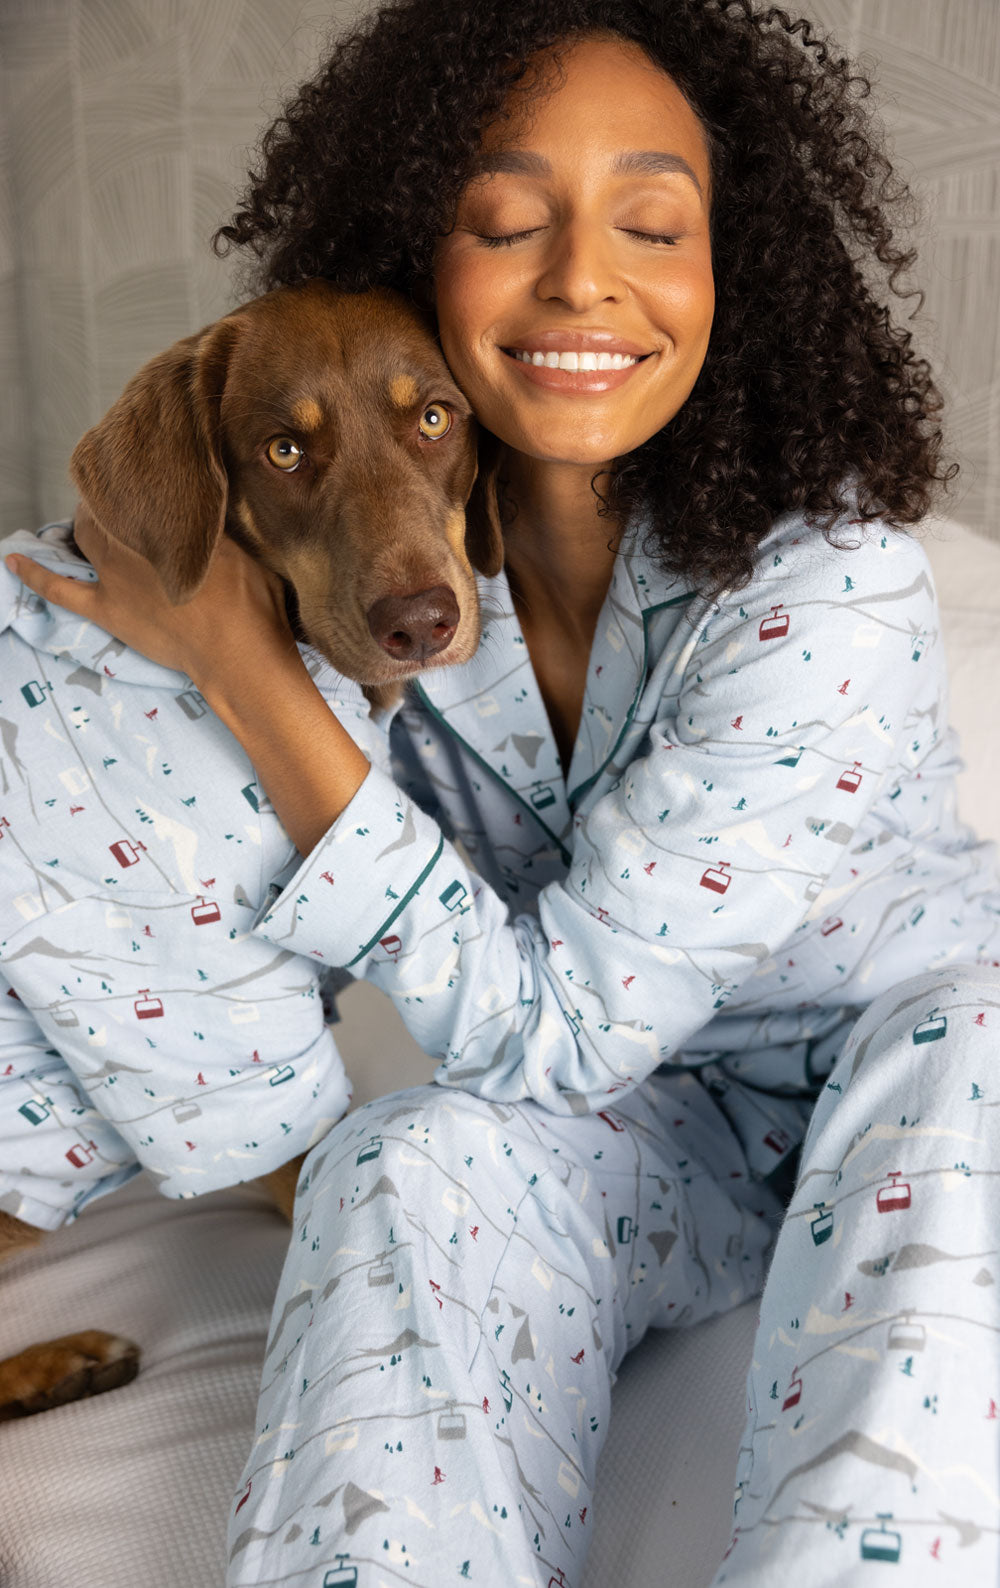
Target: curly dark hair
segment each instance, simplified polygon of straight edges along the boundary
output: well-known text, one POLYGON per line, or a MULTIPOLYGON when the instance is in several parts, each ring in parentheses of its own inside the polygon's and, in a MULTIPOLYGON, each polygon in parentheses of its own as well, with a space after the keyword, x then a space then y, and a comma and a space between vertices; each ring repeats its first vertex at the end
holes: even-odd
POLYGON ((941 399, 927 361, 915 354, 912 332, 892 320, 888 299, 923 298, 906 278, 915 255, 895 234, 914 219, 911 194, 884 154, 879 129, 864 103, 872 87, 807 21, 743 0, 389 0, 338 40, 317 76, 300 88, 262 140, 261 157, 233 221, 215 235, 216 250, 246 245, 254 255, 247 276, 257 290, 323 276, 352 291, 384 284, 418 296, 430 280, 436 237, 447 232, 486 126, 502 115, 511 88, 551 84, 539 71, 538 51, 554 55, 584 34, 611 34, 639 45, 683 90, 706 134, 712 169, 711 233, 717 300, 709 351, 693 392, 669 424, 603 476, 604 510, 620 522, 643 513, 663 566, 714 591, 748 580, 758 544, 780 512, 798 508, 827 533, 839 516, 905 526, 921 519, 958 467, 942 458, 941 399))

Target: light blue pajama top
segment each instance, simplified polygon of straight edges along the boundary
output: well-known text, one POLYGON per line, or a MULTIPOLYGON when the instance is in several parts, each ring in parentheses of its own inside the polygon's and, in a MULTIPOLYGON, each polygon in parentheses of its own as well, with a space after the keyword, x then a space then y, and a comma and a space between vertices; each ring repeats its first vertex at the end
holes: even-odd
MULTIPOLYGON (((955 815, 956 740, 949 727, 938 606, 920 542, 907 534, 845 522, 831 544, 798 515, 783 517, 761 547, 750 585, 710 602, 663 574, 634 530, 624 542, 597 626, 574 755, 565 777, 504 574, 480 582, 485 632, 477 654, 462 666, 424 674, 396 711, 368 719, 362 697, 324 667, 316 681, 372 759, 372 770, 347 808, 307 860, 296 863, 275 817, 264 817, 224 887, 201 887, 247 843, 248 787, 256 780, 228 734, 209 715, 193 720, 187 681, 122 652, 69 614, 46 610, 3 571, 3 800, 16 814, 24 873, 7 869, 16 834, 0 827, 0 971, 20 995, 17 1019, 33 1020, 127 1149, 121 1163, 147 1163, 169 1195, 190 1193, 256 1175, 329 1129, 333 1106, 320 1098, 339 1068, 329 1033, 318 1017, 317 971, 328 965, 386 990, 421 1047, 439 1061, 435 1078, 501 1102, 528 1098, 562 1114, 611 1108, 612 1098, 662 1064, 696 1064, 743 1142, 752 1168, 762 1176, 783 1164, 802 1138, 803 1100, 814 1096, 850 1023, 878 993, 922 968, 1000 956, 1000 891, 992 846, 980 844, 955 815), (263 1012, 277 975, 275 1051, 295 1072, 284 1084, 248 1060, 249 1032, 228 1014, 211 1050, 200 1031, 204 998, 189 970, 171 976, 146 954, 139 916, 190 917, 202 890, 233 916, 231 939, 256 956, 232 993, 219 960, 207 972, 217 999, 253 1000, 263 1012), (85 758, 89 798, 115 793, 115 820, 129 809, 127 864, 108 853, 112 820, 84 843, 52 758, 85 725, 93 742, 85 758), (103 1029, 114 1080, 55 1018, 79 997, 62 964, 30 948, 34 937, 60 944, 86 898, 88 1028, 103 1029), (146 1129, 139 1101, 147 1088, 202 1105, 196 1153, 185 1142, 197 1132, 146 1129), (180 1081, 209 1059, 234 1073, 222 1107, 180 1081), (211 837, 189 860, 192 797, 211 804, 211 837), (140 1027, 136 998, 159 999, 178 1013, 169 1034, 156 1015, 140 1027), (225 776, 206 780, 203 736, 224 747, 225 776), (143 870, 129 929, 106 925, 143 870), (317 1022, 293 1037, 286 1020, 297 996, 317 1022), (133 796, 133 778, 153 779, 158 797, 148 821, 140 819, 148 788, 133 796), (300 1056, 320 1044, 311 1082, 299 1084, 300 1056), (58 820, 39 797, 47 757, 58 820), (43 901, 28 920, 10 890, 43 901), (128 779, 116 773, 115 756, 129 742, 128 779), (101 988, 100 965, 113 962, 117 981, 101 988), (109 658, 118 678, 93 690, 109 658), (157 1051, 142 1047, 157 1019, 157 1051)), ((0 1205, 14 1208, 40 1127, 20 1129, 21 1161, 1 1133, 0 1205)), ((0 1076, 30 1032, 0 1047, 0 1076)), ((184 921, 184 952, 201 936, 184 921)))

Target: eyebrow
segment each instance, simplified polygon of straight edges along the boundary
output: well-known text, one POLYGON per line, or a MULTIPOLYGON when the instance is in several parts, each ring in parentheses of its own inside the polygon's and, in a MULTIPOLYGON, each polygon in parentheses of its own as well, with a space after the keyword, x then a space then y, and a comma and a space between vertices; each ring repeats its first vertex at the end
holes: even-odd
MULTIPOLYGON (((613 159, 611 170, 614 175, 638 175, 681 174, 687 176, 701 196, 702 186, 694 170, 681 155, 664 151, 647 150, 621 152, 613 159)), ((542 155, 530 151, 500 150, 494 153, 482 154, 476 162, 473 174, 479 176, 506 174, 537 176, 548 176, 552 174, 551 163, 542 155)))

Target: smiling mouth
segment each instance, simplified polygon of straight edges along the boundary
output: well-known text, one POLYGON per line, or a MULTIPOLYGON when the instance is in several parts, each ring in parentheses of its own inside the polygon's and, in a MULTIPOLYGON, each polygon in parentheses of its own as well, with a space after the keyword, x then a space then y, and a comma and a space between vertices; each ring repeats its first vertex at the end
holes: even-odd
POLYGON ((651 354, 637 355, 589 351, 530 350, 504 347, 500 350, 514 361, 525 363, 537 368, 557 369, 573 373, 580 372, 615 371, 627 369, 645 361, 651 354))

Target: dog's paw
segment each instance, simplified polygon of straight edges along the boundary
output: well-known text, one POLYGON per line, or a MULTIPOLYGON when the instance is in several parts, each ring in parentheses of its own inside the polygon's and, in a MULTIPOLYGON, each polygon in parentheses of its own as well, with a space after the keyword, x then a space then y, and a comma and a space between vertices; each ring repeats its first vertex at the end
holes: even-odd
POLYGON ((99 1330, 86 1330, 30 1347, 0 1363, 0 1422, 27 1416, 122 1386, 135 1378, 139 1368, 140 1350, 135 1344, 121 1337, 99 1330))

